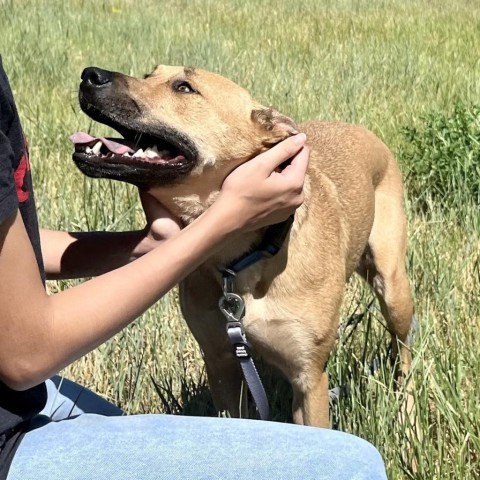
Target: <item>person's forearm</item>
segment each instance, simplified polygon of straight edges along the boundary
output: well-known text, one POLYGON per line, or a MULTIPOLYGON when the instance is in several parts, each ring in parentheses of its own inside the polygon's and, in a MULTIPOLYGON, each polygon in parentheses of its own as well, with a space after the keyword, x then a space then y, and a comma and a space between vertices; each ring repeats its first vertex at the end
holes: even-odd
MULTIPOLYGON (((51 296, 47 296, 39 274, 34 252, 18 209, 0 225, 0 328, 0 379, 13 389, 23 390, 39 383, 106 340, 136 318, 171 288, 218 250, 223 242, 231 240, 231 236, 254 230, 285 220, 303 201, 303 182, 308 160, 308 148, 298 152, 304 138, 292 137, 241 166, 226 179, 215 203, 200 217, 182 231, 174 224, 168 240, 161 242, 158 247, 135 261, 71 289, 51 296), (288 166, 277 172, 277 167, 288 159, 292 159, 288 166)), ((70 239, 59 236, 60 251, 69 249, 70 239)), ((165 232, 164 228, 155 227, 155 231, 165 232)))
POLYGON ((35 374, 21 385, 22 389, 36 384, 57 372, 76 359, 95 348, 130 323, 214 252, 232 229, 218 219, 214 213, 207 212, 201 218, 178 234, 138 260, 73 288, 48 297, 45 307, 47 327, 44 331, 44 338, 36 340, 43 344, 42 353, 36 358, 31 358, 35 363, 35 374))
POLYGON ((87 232, 73 233, 40 229, 42 252, 47 279, 52 280, 58 279, 81 278, 97 276, 125 265, 150 250, 152 246, 146 245, 149 241, 143 230, 124 232, 87 232))

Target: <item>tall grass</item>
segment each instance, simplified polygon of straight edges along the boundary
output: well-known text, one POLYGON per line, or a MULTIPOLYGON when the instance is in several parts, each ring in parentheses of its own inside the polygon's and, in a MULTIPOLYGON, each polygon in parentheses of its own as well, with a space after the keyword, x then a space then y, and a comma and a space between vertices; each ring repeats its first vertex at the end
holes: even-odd
MULTIPOLYGON (((315 118, 343 120, 362 124, 374 131, 398 154, 406 142, 401 129, 420 125, 422 117, 431 111, 449 115, 456 103, 480 104, 480 63, 478 59, 480 8, 475 1, 406 0, 299 0, 295 2, 240 0, 165 0, 65 1, 0 0, 0 51, 11 80, 30 145, 39 215, 42 225, 50 228, 127 230, 143 224, 134 188, 122 184, 83 178, 73 165, 67 135, 78 130, 104 132, 80 112, 75 97, 82 69, 90 64, 141 76, 159 63, 199 66, 222 73, 249 89, 256 98, 301 121, 315 118)), ((478 300, 480 241, 479 211, 460 190, 454 191, 456 209, 442 209, 426 194, 422 196, 427 208, 418 213, 410 190, 405 194, 410 224, 410 247, 407 262, 420 326, 414 344, 414 370, 418 415, 425 437, 413 445, 419 469, 415 477, 400 457, 406 435, 395 421, 399 403, 393 392, 391 370, 385 363, 387 338, 376 308, 367 311, 363 322, 350 337, 346 331, 337 345, 328 366, 332 385, 348 385, 349 394, 331 407, 337 428, 358 434, 377 445, 386 460, 390 478, 479 479, 480 425, 479 336, 480 305, 478 300), (369 375, 367 366, 377 356, 381 366, 375 375, 369 375)), ((173 291, 139 320, 96 351, 74 364, 64 373, 105 395, 131 413, 165 411, 203 414, 212 412, 200 352, 178 313, 176 295, 173 291)), ((344 303, 343 318, 365 309, 372 296, 356 279, 351 282, 344 303)), ((267 377, 275 419, 289 419, 288 395, 267 377)), ((71 282, 49 283, 52 292, 68 286, 71 282)))

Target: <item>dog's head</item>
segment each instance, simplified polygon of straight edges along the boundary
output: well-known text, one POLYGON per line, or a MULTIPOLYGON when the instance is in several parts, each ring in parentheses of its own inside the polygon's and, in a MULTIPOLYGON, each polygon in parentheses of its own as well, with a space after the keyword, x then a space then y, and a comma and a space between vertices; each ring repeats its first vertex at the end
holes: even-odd
POLYGON ((79 93, 80 107, 93 119, 112 127, 122 135, 124 139, 100 139, 82 133, 71 136, 75 146, 74 160, 82 172, 89 176, 109 178, 124 181, 148 188, 178 184, 188 177, 196 177, 211 171, 213 188, 218 188, 225 177, 231 170, 287 137, 297 133, 297 128, 292 120, 271 108, 264 107, 253 100, 247 91, 222 76, 199 69, 169 66, 157 66, 150 74, 137 78, 92 67, 83 70, 79 93))

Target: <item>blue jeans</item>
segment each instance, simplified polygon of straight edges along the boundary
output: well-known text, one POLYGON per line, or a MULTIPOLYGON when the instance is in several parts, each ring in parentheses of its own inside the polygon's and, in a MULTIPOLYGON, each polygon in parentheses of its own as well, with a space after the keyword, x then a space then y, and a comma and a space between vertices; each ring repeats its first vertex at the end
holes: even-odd
POLYGON ((31 430, 25 435, 15 455, 7 480, 70 480, 99 479, 104 480, 161 479, 230 480, 244 478, 259 480, 268 479, 308 480, 313 479, 346 479, 367 480, 386 479, 383 461, 378 451, 369 443, 357 437, 337 431, 279 423, 247 420, 159 415, 142 415, 122 416, 121 410, 75 383, 56 377, 47 383, 48 401, 46 408, 34 419, 31 430))

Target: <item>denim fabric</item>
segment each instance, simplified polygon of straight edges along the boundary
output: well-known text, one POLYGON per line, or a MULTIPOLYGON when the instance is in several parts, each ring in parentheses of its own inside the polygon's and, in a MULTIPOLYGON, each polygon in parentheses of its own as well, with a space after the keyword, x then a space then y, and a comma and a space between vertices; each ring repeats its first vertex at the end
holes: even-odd
POLYGON ((47 383, 49 399, 47 406, 22 441, 15 456, 7 480, 66 480, 95 479, 110 480, 190 479, 200 480, 213 479, 230 480, 244 478, 260 480, 283 479, 287 480, 332 479, 340 480, 347 479, 366 480, 387 479, 380 453, 369 443, 357 437, 337 431, 278 423, 249 420, 153 415, 120 416, 121 410, 92 393, 71 382, 65 381, 58 392, 59 378, 47 383))

